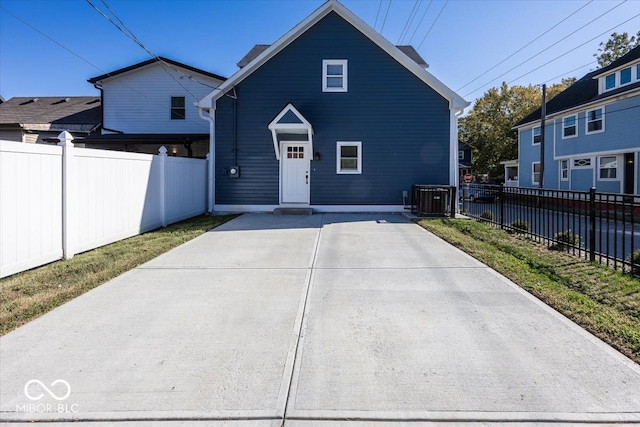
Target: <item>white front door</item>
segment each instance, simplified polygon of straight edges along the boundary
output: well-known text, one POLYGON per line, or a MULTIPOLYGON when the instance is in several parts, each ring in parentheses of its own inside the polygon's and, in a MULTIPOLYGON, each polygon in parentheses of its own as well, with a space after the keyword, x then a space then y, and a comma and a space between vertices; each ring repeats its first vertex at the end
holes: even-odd
POLYGON ((283 142, 281 153, 281 202, 284 204, 290 203, 295 204, 309 204, 309 172, 310 160, 309 145, 304 142, 283 142))

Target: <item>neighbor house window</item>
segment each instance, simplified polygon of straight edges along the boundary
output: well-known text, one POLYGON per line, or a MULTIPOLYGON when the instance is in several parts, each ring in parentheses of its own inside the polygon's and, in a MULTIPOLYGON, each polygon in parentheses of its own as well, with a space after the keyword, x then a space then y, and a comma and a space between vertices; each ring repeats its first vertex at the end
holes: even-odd
POLYGON ((636 80, 639 80, 640 82, 640 64, 636 65, 636 80))
POLYGON ((464 152, 463 150, 459 150, 459 160, 463 160, 464 158, 464 152))
POLYGON ((598 108, 591 110, 586 111, 586 134, 602 132, 604 130, 603 113, 603 108, 598 108))
POLYGON ((361 174, 362 170, 362 146, 361 142, 337 142, 337 174, 361 174))
POLYGON ((617 156, 604 156, 599 158, 599 168, 600 172, 599 175, 600 179, 617 179, 617 156))
POLYGON ((616 85, 616 75, 617 74, 613 73, 608 75, 605 77, 605 90, 613 89, 616 85))
POLYGON ((533 130, 532 135, 533 133, 533 144, 540 144, 540 143, 542 139, 541 131, 541 127, 534 127, 533 130))
POLYGON ((620 72, 620 85, 623 85, 631 82, 632 76, 631 71, 631 67, 627 67, 629 68, 622 69, 620 72))
POLYGON ((540 163, 535 161, 532 165, 532 183, 535 184, 539 184, 540 182, 540 163))
POLYGON ((589 158, 581 158, 579 159, 574 159, 573 162, 573 167, 576 168, 590 168, 591 166, 591 159, 589 158))
POLYGON ((569 116, 563 118, 563 138, 569 138, 577 136, 577 115, 569 116))
POLYGON ((568 180, 568 160, 561 160, 560 164, 561 168, 561 179, 565 181, 568 180))
POLYGON ((184 120, 186 116, 185 105, 185 97, 171 97, 171 120, 184 120))
POLYGON ((347 92, 348 74, 348 60, 323 60, 322 87, 323 92, 347 92))

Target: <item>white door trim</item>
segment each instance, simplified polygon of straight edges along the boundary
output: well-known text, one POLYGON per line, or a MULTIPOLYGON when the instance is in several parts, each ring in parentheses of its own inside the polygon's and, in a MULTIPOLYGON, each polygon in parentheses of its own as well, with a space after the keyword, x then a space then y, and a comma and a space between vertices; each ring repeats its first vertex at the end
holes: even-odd
POLYGON ((312 153, 310 151, 310 145, 308 141, 280 141, 280 152, 281 154, 279 164, 279 204, 283 207, 308 207, 310 204, 310 181, 311 177, 310 170, 310 162, 312 153), (304 146, 304 157, 306 169, 306 176, 307 174, 306 183, 307 181, 306 201, 297 203, 289 203, 283 202, 284 168, 285 159, 287 158, 287 152, 286 147, 289 146, 304 146))

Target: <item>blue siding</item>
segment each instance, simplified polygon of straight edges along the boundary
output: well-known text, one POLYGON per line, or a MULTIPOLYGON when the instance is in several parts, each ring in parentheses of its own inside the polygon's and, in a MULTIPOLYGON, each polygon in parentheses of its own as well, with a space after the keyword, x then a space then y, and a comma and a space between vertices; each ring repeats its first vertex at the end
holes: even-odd
POLYGON ((576 169, 570 170, 571 182, 571 189, 575 191, 589 191, 593 184, 593 179, 594 169, 576 169))
POLYGON ((279 191, 279 163, 275 158, 271 136, 266 125, 291 101, 314 127, 314 151, 320 153, 321 160, 311 162, 311 205, 331 204, 366 205, 402 204, 402 191, 409 191, 412 184, 449 184, 449 111, 448 102, 340 17, 332 12, 239 84, 236 88, 237 98, 237 163, 235 156, 234 125, 234 100, 226 96, 218 100, 216 136, 216 204, 277 204, 279 191), (322 93, 322 59, 348 59, 348 93, 322 93), (336 175, 336 141, 362 141, 362 175, 336 175), (225 177, 225 168, 236 164, 241 167, 240 178, 225 177))

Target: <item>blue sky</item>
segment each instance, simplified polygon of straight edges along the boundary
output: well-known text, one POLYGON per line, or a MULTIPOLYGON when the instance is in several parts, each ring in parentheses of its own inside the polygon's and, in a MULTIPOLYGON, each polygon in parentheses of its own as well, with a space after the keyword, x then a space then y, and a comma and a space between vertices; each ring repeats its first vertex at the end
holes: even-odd
MULTIPOLYGON (((413 44, 430 65, 429 71, 451 88, 471 102, 489 88, 505 81, 511 84, 550 84, 568 76, 580 77, 596 67, 594 52, 612 31, 636 33, 640 27, 640 0, 496 1, 473 0, 342 0, 344 5, 393 43, 413 44), (400 37, 413 12, 415 17, 406 30, 404 40, 400 37), (488 71, 513 53, 518 52, 492 70, 488 71), (547 31, 567 17, 563 23, 547 31), (541 35, 539 39, 523 47, 541 35)), ((16 96, 98 95, 86 79, 148 59, 150 55, 121 33, 84 0, 0 0, 0 94, 6 99, 16 96), (55 41, 49 39, 18 20, 11 13, 55 41), (73 54, 61 47, 56 42, 69 49, 73 54)), ((228 77, 237 70, 236 63, 255 43, 270 44, 323 4, 321 0, 103 0, 153 53, 228 77)), ((102 0, 91 0, 99 9, 109 12, 102 0)))

